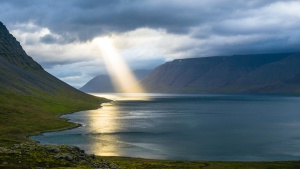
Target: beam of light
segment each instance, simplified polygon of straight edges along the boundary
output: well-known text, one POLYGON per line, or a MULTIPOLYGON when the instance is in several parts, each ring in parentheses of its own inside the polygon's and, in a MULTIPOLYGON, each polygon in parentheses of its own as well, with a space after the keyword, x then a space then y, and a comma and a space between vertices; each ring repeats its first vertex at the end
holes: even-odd
POLYGON ((96 38, 95 41, 99 47, 101 51, 103 60, 106 66, 106 68, 111 78, 115 88, 118 92, 129 93, 145 93, 145 91, 136 79, 132 72, 126 63, 118 53, 114 46, 113 45, 111 38, 105 37, 103 38, 96 38))

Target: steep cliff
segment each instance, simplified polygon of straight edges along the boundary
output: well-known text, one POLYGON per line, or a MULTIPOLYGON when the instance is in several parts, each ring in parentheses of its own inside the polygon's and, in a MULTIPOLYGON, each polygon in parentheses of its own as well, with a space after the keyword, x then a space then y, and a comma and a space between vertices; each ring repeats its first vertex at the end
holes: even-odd
POLYGON ((287 53, 285 54, 273 54, 251 55, 220 56, 216 57, 195 58, 189 59, 179 59, 164 64, 158 67, 142 82, 149 92, 192 93, 262 93, 285 94, 300 94, 300 53, 287 53))

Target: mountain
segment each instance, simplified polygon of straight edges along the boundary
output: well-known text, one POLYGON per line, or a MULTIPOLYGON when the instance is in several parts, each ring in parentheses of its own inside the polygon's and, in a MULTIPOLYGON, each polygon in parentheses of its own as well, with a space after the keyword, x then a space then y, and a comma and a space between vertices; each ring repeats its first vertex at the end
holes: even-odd
POLYGON ((95 97, 84 93, 76 89, 61 81, 47 72, 25 52, 20 44, 13 35, 11 35, 5 26, 0 21, 0 107, 0 145, 8 143, 9 144, 21 141, 26 139, 28 135, 36 134, 43 131, 47 131, 55 129, 70 127, 75 126, 60 118, 59 115, 76 111, 97 108, 101 102, 108 101, 105 99, 95 97))
MULTIPOLYGON (((106 75, 98 75, 85 84, 84 86, 79 89, 82 91, 92 93, 100 93, 119 92, 115 90, 115 89, 111 79, 110 76, 106 75)), ((134 70, 133 73, 135 75, 136 79, 140 81, 141 80, 145 78, 151 71, 152 70, 140 69, 136 69, 138 70, 134 70)))
POLYGON ((285 53, 283 54, 268 54, 246 55, 223 56, 183 59, 178 59, 164 64, 158 67, 146 78, 141 82, 148 92, 187 93, 227 93, 270 94, 300 94, 300 53, 285 53))

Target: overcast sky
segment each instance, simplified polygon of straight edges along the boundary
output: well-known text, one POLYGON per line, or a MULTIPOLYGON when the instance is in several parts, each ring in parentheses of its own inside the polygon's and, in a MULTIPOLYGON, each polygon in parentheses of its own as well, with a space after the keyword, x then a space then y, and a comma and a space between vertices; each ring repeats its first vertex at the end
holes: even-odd
POLYGON ((20 0, 0 0, 0 19, 8 28, 11 33, 20 41, 26 52, 44 67, 47 71, 75 87, 79 87, 95 76, 106 72, 97 46, 93 40, 98 37, 108 37, 112 39, 116 48, 132 69, 140 69, 144 68, 151 69, 167 61, 179 58, 201 57, 221 55, 291 52, 299 51, 300 39, 300 1, 289 0, 156 0, 20 0))

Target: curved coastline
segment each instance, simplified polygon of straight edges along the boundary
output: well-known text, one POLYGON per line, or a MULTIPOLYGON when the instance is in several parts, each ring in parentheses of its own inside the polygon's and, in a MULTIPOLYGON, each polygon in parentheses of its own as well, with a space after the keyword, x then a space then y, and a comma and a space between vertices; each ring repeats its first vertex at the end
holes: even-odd
POLYGON ((85 110, 81 110, 69 113, 60 114, 59 117, 59 118, 63 119, 69 123, 70 125, 73 124, 74 124, 74 126, 66 127, 67 128, 62 128, 50 130, 40 132, 37 134, 28 135, 27 138, 35 142, 39 143, 39 142, 30 138, 31 137, 41 135, 45 133, 56 132, 67 130, 69 130, 77 128, 82 126, 83 124, 78 123, 74 122, 71 122, 70 119, 62 117, 62 116, 72 114, 83 111, 95 110, 99 109, 103 107, 102 104, 105 103, 112 102, 113 100, 106 99, 109 101, 105 102, 101 102, 98 108, 91 109, 85 110))
MULTIPOLYGON (((198 161, 191 160, 193 161, 185 160, 165 160, 155 159, 135 158, 131 157, 111 156, 97 156, 97 158, 105 159, 106 160, 114 163, 122 167, 127 166, 127 168, 135 167, 139 168, 143 168, 146 166, 140 166, 139 167, 140 163, 144 163, 144 165, 149 165, 149 167, 152 165, 162 166, 166 165, 167 166, 171 166, 175 168, 195 167, 221 166, 225 168, 227 167, 230 168, 237 166, 241 166, 242 165, 246 167, 253 166, 253 168, 260 168, 277 166, 283 166, 289 168, 294 168, 300 166, 300 162, 298 161, 249 161, 222 161, 198 161)), ((44 133, 60 131, 64 130, 68 130, 82 126, 82 124, 68 121, 68 122, 72 124, 76 124, 76 126, 67 128, 50 131, 41 132, 39 135, 44 133)), ((76 111, 78 112, 66 113, 59 116, 62 118, 67 120, 71 120, 60 116, 76 113, 81 111, 76 111)), ((103 107, 102 104, 98 107, 100 108, 103 107)), ((92 110, 96 110, 94 109, 89 109, 92 110)), ((86 110, 81 110, 84 111, 86 110)), ((29 138, 31 137, 30 135, 29 138)))
MULTIPOLYGON (((122 110, 122 106, 124 104, 116 102, 122 114, 116 113, 116 117, 111 111, 115 111, 115 108, 113 106, 98 111, 93 112, 89 115, 84 112, 77 114, 65 117, 63 118, 71 119, 73 123, 85 124, 89 124, 90 119, 95 122, 99 122, 105 125, 101 125, 94 123, 88 125, 86 129, 83 128, 70 131, 55 133, 43 137, 35 138, 39 141, 46 143, 64 144, 81 145, 88 151, 100 155, 106 155, 110 154, 118 156, 139 157, 136 153, 132 155, 131 151, 141 151, 141 155, 143 158, 158 159, 191 160, 196 160, 200 159, 204 160, 229 161, 261 161, 294 160, 298 159, 294 156, 279 156, 275 153, 276 154, 269 154, 270 156, 264 156, 268 154, 265 151, 259 151, 246 156, 247 152, 241 151, 238 155, 242 158, 236 158, 235 155, 236 155, 235 150, 230 150, 226 148, 223 150, 218 151, 214 151, 214 155, 209 155, 201 152, 205 151, 210 151, 214 150, 214 146, 221 146, 230 145, 233 144, 225 140, 224 143, 220 143, 211 145, 211 150, 203 148, 204 144, 205 146, 210 139, 205 139, 199 143, 203 144, 196 147, 194 146, 190 147, 196 148, 194 152, 197 150, 198 153, 187 154, 187 156, 180 156, 179 154, 183 152, 187 153, 189 152, 164 144, 156 144, 160 141, 167 141, 159 139, 166 139, 173 138, 172 134, 168 136, 161 135, 161 137, 153 137, 153 135, 148 135, 149 131, 156 133, 172 133, 179 128, 168 123, 168 121, 176 120, 177 117, 183 117, 187 115, 182 114, 182 108, 175 107, 171 108, 177 110, 173 113, 167 113, 164 115, 160 114, 156 109, 144 109, 149 108, 148 104, 159 103, 155 98, 151 103, 143 102, 144 106, 138 101, 131 101, 129 102, 125 101, 127 112, 122 110), (159 128, 149 128, 144 131, 141 127, 144 122, 147 126, 149 120, 155 122, 153 125, 156 126, 160 126, 160 124, 152 120, 150 119, 160 117, 166 117, 171 120, 161 122, 166 125, 172 128, 160 130, 156 130, 159 128), (88 146, 92 143, 85 144, 85 139, 91 139, 87 137, 91 134, 91 130, 93 135, 100 135, 98 141, 93 142, 92 146, 88 146), (101 149, 97 150, 90 147, 99 147, 103 141, 107 144, 113 146, 113 150, 106 151, 101 149), (112 124, 128 124, 136 126, 141 126, 136 128, 127 128, 128 125, 121 125, 116 128, 106 128, 107 125, 112 126, 116 126, 112 124), (103 136, 109 135, 111 137, 110 131, 118 134, 112 134, 115 135, 121 134, 120 140, 113 138, 108 139, 103 136), (130 145, 134 146, 130 149, 122 149, 126 145, 130 145), (149 138, 153 141, 146 141, 140 140, 145 137, 149 138), (162 147, 161 151, 151 151, 158 149, 152 146, 162 147), (219 154, 225 151, 228 152, 226 157, 219 154), (156 153, 161 153, 162 150, 166 154, 162 156, 156 153), (146 115, 148 111, 153 112, 151 116, 146 115), (116 146, 118 142, 123 144, 123 146, 116 146), (164 150, 172 149, 173 153, 164 150), (120 121, 120 120, 115 121, 114 119, 125 119, 120 121), (129 141, 136 138, 135 142, 133 142, 129 141), (113 123, 109 122, 111 117, 113 121, 113 123), (127 108, 131 105, 131 109, 127 109, 127 108), (98 128, 100 130, 96 130, 94 127, 98 128), (132 113, 132 111, 136 111, 136 113, 132 113), (140 133, 147 133, 147 135, 143 134, 140 133), (71 140, 76 139, 76 142, 71 140), (135 121, 137 123, 130 123, 135 121), (140 107, 136 107, 137 104, 140 107), (176 150, 179 153, 175 153, 176 150), (140 144, 135 144, 136 142, 140 144), (245 153, 245 156, 242 154, 245 153), (169 117, 173 117, 172 119, 169 117), (129 135, 126 133, 130 133, 129 135), (89 117, 85 116, 88 115, 89 117), (139 120, 144 119, 146 120, 139 120), (140 150, 145 149, 142 151, 140 150)), ((208 126, 205 119, 209 118, 210 120, 222 118, 220 125, 216 128, 223 130, 219 127, 224 125, 226 121, 230 120, 232 115, 236 115, 237 120, 231 122, 232 126, 228 126, 229 131, 232 131, 234 126, 242 123, 248 115, 253 118, 257 113, 253 114, 252 112, 259 112, 257 108, 248 110, 251 112, 245 112, 247 116, 242 115, 245 113, 239 113, 237 112, 242 111, 252 106, 260 106, 262 102, 266 104, 266 106, 262 107, 265 110, 269 110, 270 106, 274 103, 269 101, 271 100, 277 102, 281 100, 270 98, 262 100, 260 95, 257 99, 252 96, 246 100, 243 95, 243 102, 238 102, 238 104, 242 103, 243 103, 245 108, 241 109, 241 106, 233 108, 238 108, 236 113, 233 114, 227 111, 220 113, 212 113, 214 112, 206 113, 207 109, 203 108, 204 112, 198 112, 197 116, 193 112, 191 117, 200 117, 204 120, 197 121, 199 122, 195 124, 195 120, 189 118, 184 120, 182 124, 187 124, 186 120, 190 119, 189 124, 191 123, 193 126, 187 125, 193 127, 200 122, 204 126, 208 127, 205 131, 200 128, 195 128, 191 131, 201 131, 204 135, 210 133, 215 130, 208 126), (248 100, 250 102, 244 102, 248 100), (258 102, 252 102, 256 100, 258 102)), ((222 103, 218 110, 224 105, 233 104, 237 104, 235 101, 238 98, 226 100, 221 95, 221 99, 217 97, 212 100, 211 97, 209 101, 203 100, 201 95, 201 99, 194 98, 184 99, 184 100, 188 107, 193 106, 193 104, 187 103, 191 101, 196 102, 200 101, 202 106, 205 105, 210 106, 215 103, 215 99, 219 103, 222 103)), ((189 143, 179 138, 186 135, 182 135, 181 129, 176 137, 180 141, 176 143, 183 146, 183 143, 189 143)), ((241 146, 243 145, 247 145, 251 146, 251 141, 262 141, 260 140, 250 138, 250 140, 242 144, 236 144, 241 146)), ((178 98, 168 98, 167 101, 163 100, 164 105, 168 103, 172 103, 170 106, 174 105, 171 101, 174 100, 178 101, 178 98)), ((271 114, 267 113, 259 116, 267 117, 271 114)), ((230 139, 229 135, 234 137, 231 132, 226 136, 230 139)), ((214 134, 211 139, 212 139, 219 135, 217 132, 215 136, 214 134)), ((267 143, 271 139, 267 139, 268 140, 261 143, 263 144, 267 143)), ((242 96, 233 96, 239 98, 242 96)), ((280 110, 276 113, 282 113, 280 110)), ((207 110, 215 110, 210 108, 207 110)), ((183 129, 187 129, 183 125, 183 129)), ((248 131, 249 128, 244 128, 248 131)), ((282 131, 284 131, 290 128, 287 128, 282 131)), ((239 140, 243 142, 243 140, 236 139, 239 140)), ((259 147, 253 147, 255 149, 259 147)), ((161 108, 154 106, 159 109, 161 108)), ((256 136, 259 135, 260 131, 256 136)))

